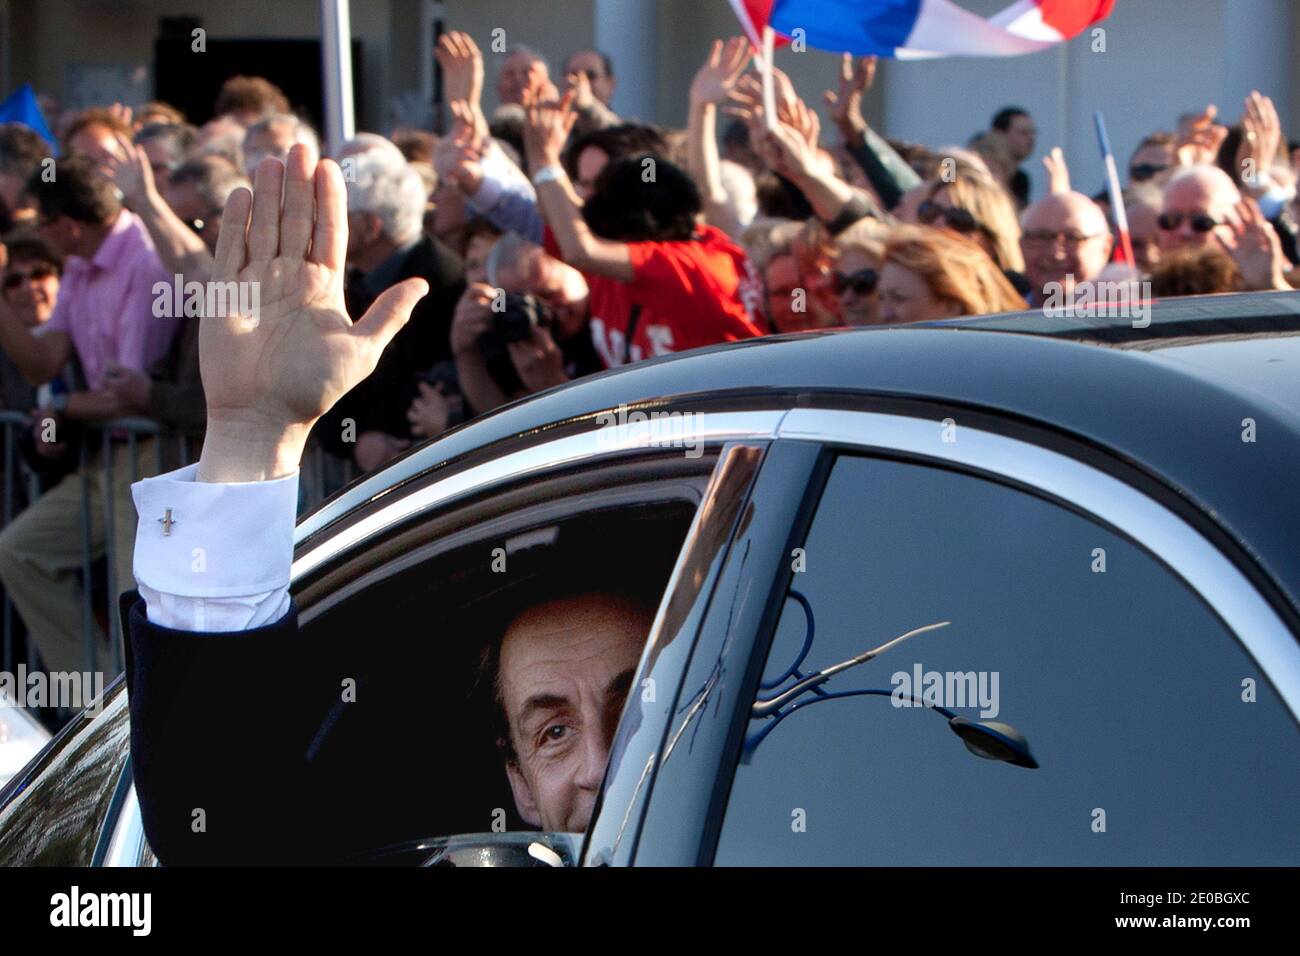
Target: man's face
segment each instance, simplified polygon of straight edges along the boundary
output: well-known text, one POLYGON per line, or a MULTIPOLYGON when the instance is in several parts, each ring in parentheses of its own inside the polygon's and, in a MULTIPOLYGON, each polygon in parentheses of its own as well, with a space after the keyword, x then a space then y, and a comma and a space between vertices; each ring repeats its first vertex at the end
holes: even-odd
POLYGON ((589 201, 595 191, 595 184, 600 174, 609 162, 609 155, 603 150, 594 146, 588 146, 579 154, 577 162, 578 181, 574 183, 575 191, 584 202, 589 201))
POLYGON ((65 215, 50 220, 42 216, 39 223, 38 232, 46 241, 51 243, 65 256, 83 254, 83 231, 80 224, 65 215))
POLYGON ((546 831, 581 832, 587 828, 606 766, 612 741, 654 616, 650 610, 613 595, 595 594, 548 602, 525 611, 508 628, 502 642, 498 682, 515 757, 506 768, 519 813, 527 823, 546 831))
POLYGON ((25 327, 33 328, 48 320, 53 311, 59 288, 59 277, 52 264, 39 260, 18 259, 10 262, 4 271, 3 296, 25 327))
POLYGON ((285 162, 294 139, 294 130, 286 123, 274 123, 247 134, 244 143, 245 173, 251 181, 254 177, 255 171, 263 159, 271 156, 285 162))
POLYGON ((201 220, 203 227, 197 232, 211 251, 215 251, 216 241, 220 230, 221 210, 210 208, 193 182, 188 181, 177 184, 169 185, 163 192, 164 199, 177 217, 192 227, 201 220))
POLYGON ((528 88, 532 80, 532 74, 536 73, 543 81, 549 78, 546 64, 539 60, 534 60, 528 53, 518 52, 507 57, 502 67, 498 82, 498 95, 502 104, 515 104, 522 105, 524 90, 528 88))
POLYGON ((111 129, 98 123, 91 123, 76 132, 68 142, 69 155, 87 157, 102 164, 109 156, 124 160, 121 149, 111 129))
POLYGON ((1005 135, 1014 158, 1018 164, 1029 157, 1035 152, 1037 130, 1031 117, 1026 115, 1018 115, 1013 118, 1005 135))
POLYGON ((582 274, 567 264, 551 256, 540 248, 533 248, 527 254, 512 261, 503 262, 498 268, 496 278, 499 286, 504 292, 512 294, 532 294, 545 301, 554 311, 556 325, 553 331, 558 339, 566 339, 578 332, 586 321, 588 309, 589 291, 582 274))
POLYGON ((1095 280, 1108 263, 1113 243, 1108 227, 1099 211, 1080 202, 1068 202, 1058 197, 1049 197, 1031 208, 1025 219, 1021 245, 1025 259, 1026 275, 1034 290, 1040 294, 1048 283, 1061 283, 1064 290, 1075 283, 1095 280))
POLYGON ((1231 246, 1234 242, 1233 231, 1229 222, 1237 198, 1230 182, 1219 183, 1209 176, 1191 175, 1171 183, 1165 190, 1163 210, 1159 221, 1160 231, 1160 245, 1163 252, 1187 248, 1220 248, 1219 241, 1231 246))
POLYGON ((566 75, 577 72, 586 73, 593 93, 598 100, 607 106, 611 101, 614 89, 614 79, 605 69, 603 58, 595 51, 583 51, 572 55, 567 62, 565 68, 566 75))

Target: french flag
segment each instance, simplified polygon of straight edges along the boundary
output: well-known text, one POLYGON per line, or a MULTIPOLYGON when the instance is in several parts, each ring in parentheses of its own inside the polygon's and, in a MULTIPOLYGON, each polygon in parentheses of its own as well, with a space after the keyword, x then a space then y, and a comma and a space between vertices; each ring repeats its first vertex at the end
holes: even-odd
POLYGON ((955 55, 976 56, 1012 56, 1044 50, 1069 39, 1108 16, 1116 0, 1019 0, 988 20, 960 7, 952 0, 730 0, 750 40, 761 49, 763 29, 770 26, 778 38, 787 41, 800 29, 807 46, 823 50, 904 59, 913 59, 955 55))

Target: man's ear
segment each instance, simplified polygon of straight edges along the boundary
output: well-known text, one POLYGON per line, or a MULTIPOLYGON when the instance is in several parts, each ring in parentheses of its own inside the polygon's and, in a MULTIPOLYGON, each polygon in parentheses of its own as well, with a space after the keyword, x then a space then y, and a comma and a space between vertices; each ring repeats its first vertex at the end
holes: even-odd
POLYGON ((511 787, 517 810, 524 821, 533 827, 542 828, 541 817, 530 787, 514 759, 509 759, 504 766, 511 787))

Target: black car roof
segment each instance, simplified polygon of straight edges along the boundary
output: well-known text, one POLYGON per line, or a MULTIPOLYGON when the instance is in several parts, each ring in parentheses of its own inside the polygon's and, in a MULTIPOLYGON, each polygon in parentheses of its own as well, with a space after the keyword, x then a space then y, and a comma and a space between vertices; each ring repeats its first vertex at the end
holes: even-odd
MULTIPOLYGON (((668 356, 595 375, 506 406, 403 457, 399 471, 410 475, 413 458, 425 457, 429 467, 504 439, 622 405, 720 402, 736 396, 778 408, 809 402, 809 393, 851 393, 928 401, 1007 415, 1076 437, 1142 469, 1210 515, 1281 585, 1294 607, 1300 608, 1300 510, 1300 292, 1197 298, 1153 303, 1148 328, 1083 320, 1048 320, 1038 311, 920 325, 843 330, 756 339, 668 356), (1242 441, 1246 418, 1253 421, 1254 441, 1242 441)), ((316 516, 311 532, 332 520, 316 516)))

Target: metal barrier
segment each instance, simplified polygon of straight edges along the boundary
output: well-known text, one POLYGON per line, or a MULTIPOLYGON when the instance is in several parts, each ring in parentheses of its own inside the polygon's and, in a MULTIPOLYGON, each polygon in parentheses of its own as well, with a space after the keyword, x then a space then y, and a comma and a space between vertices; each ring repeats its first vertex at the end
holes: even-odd
MULTIPOLYGON (((96 638, 99 633, 94 606, 94 566, 97 557, 103 556, 105 567, 105 619, 108 623, 110 655, 108 680, 122 670, 122 624, 117 608, 118 594, 135 586, 133 581, 117 582, 114 516, 115 454, 125 453, 129 461, 129 484, 141 478, 140 440, 152 439, 153 459, 149 474, 159 474, 195 462, 202 437, 170 431, 151 419, 132 417, 85 425, 78 453, 78 467, 59 482, 79 481, 81 494, 81 631, 87 671, 96 671, 96 638), (98 556, 93 541, 93 474, 102 468, 104 544, 98 556), (99 462, 95 463, 92 445, 99 438, 99 462)), ((35 420, 26 412, 0 410, 4 447, 3 523, 6 528, 18 513, 18 493, 22 490, 30 507, 42 494, 40 475, 30 467, 19 451, 21 437, 32 429, 35 420)), ((355 470, 352 461, 341 461, 312 443, 306 451, 300 473, 299 514, 310 509, 353 479, 355 470)), ((6 590, 3 601, 3 671, 14 672, 20 648, 16 646, 17 612, 6 590)), ((39 653, 28 633, 22 656, 33 670, 39 653)))

